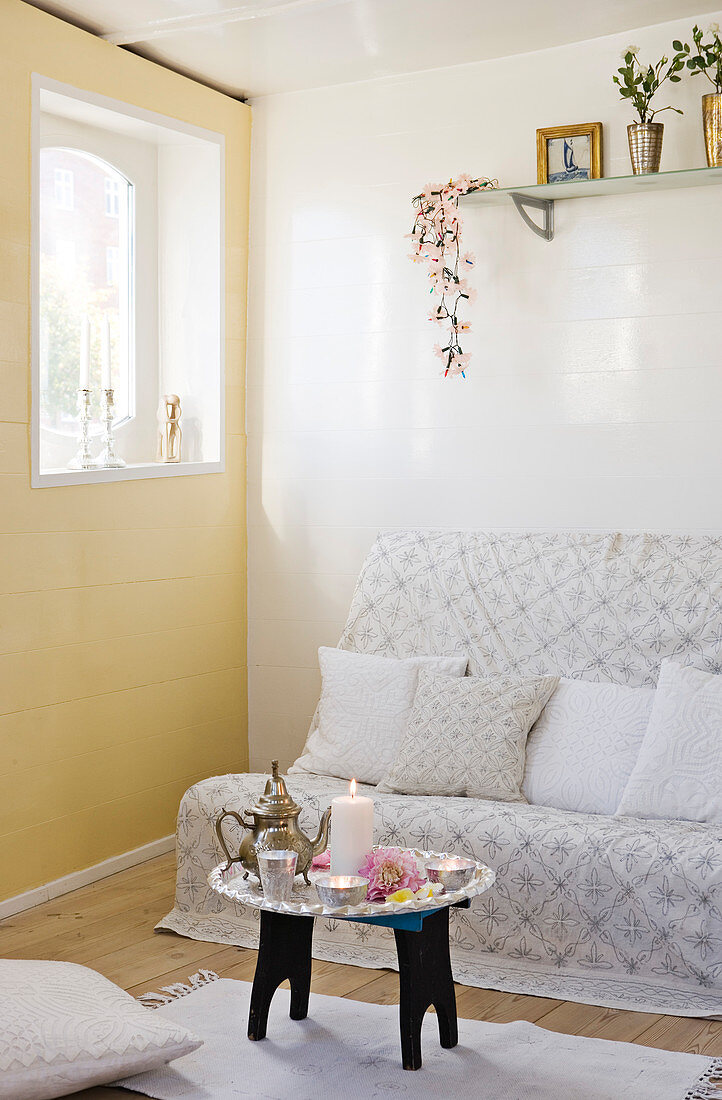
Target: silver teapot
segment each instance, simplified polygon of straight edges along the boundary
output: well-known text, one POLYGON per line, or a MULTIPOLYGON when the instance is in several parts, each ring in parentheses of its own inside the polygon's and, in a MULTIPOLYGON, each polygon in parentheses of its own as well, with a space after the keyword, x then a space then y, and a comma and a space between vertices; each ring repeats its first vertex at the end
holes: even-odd
POLYGON ((240 862, 245 870, 244 879, 250 871, 260 878, 258 868, 257 851, 288 849, 295 851, 298 855, 296 874, 302 874, 306 883, 309 883, 308 872, 313 858, 325 851, 328 841, 331 806, 322 815, 318 835, 311 840, 299 829, 298 820, 301 809, 289 795, 284 778, 278 775, 278 760, 272 760, 272 777, 267 781, 264 793, 253 807, 241 814, 233 810, 224 809, 215 825, 217 836, 228 862, 225 871, 235 862, 240 862), (222 823, 228 817, 232 817, 247 833, 243 838, 236 856, 231 856, 222 831, 222 823), (252 821, 246 820, 246 814, 251 814, 252 821))

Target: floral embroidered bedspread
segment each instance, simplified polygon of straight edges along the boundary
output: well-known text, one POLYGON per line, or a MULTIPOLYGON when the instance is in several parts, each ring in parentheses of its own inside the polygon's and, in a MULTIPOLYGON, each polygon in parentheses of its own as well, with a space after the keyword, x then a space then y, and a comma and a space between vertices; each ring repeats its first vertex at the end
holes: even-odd
MULTIPOLYGON (((703 825, 574 814, 534 806, 452 798, 437 799, 383 794, 359 787, 375 799, 375 840, 380 843, 447 851, 479 858, 496 870, 496 885, 465 910, 452 911, 451 948, 455 979, 466 984, 648 1012, 684 1015, 722 1015, 722 829, 703 825)), ((257 947, 258 911, 218 896, 207 887, 206 874, 223 859, 212 824, 224 806, 241 810, 253 804, 267 779, 261 775, 232 775, 205 780, 189 789, 180 806, 177 830, 178 877, 175 909, 158 925, 195 938, 250 947, 257 947)), ((390 930, 349 922, 317 919, 313 952, 319 958, 371 967, 395 967, 397 958, 390 930)), ((334 795, 347 791, 346 781, 310 775, 289 776, 289 790, 302 808, 301 828, 314 834, 321 814, 334 795)))

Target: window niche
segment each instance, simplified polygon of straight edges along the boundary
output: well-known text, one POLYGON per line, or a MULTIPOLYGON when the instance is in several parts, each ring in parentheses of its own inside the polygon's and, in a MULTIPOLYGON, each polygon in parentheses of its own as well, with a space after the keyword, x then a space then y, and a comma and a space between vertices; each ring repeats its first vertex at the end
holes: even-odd
POLYGON ((33 77, 33 138, 32 335, 33 357, 32 474, 33 487, 214 472, 224 470, 223 308, 224 290, 224 139, 221 135, 37 76, 33 77), (180 461, 160 459, 158 414, 166 394, 178 394, 182 411, 180 461), (126 464, 120 468, 102 465, 108 414, 103 393, 113 388, 112 427, 115 452, 126 464), (86 409, 87 456, 78 469, 82 407, 86 409))

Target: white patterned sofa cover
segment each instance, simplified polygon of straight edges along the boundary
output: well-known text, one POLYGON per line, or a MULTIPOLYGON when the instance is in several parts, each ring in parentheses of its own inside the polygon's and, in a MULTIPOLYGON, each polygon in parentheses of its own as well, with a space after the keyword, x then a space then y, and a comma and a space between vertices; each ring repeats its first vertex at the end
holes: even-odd
MULTIPOLYGON (((376 841, 467 853, 485 861, 496 870, 496 886, 467 910, 452 913, 452 959, 456 979, 467 984, 628 1009, 694 1016, 722 1015, 722 827, 573 813, 543 807, 455 798, 427 798, 384 794, 369 788, 376 802, 376 841)), ((379 536, 363 567, 340 645, 348 649, 403 658, 415 654, 468 653, 471 676, 508 672, 549 673, 636 686, 654 686, 661 659, 674 655, 701 668, 722 673, 722 539, 714 537, 578 533, 533 534, 405 531, 379 536)), ((178 873, 175 908, 159 925, 195 938, 256 947, 259 914, 211 893, 205 879, 221 858, 212 824, 224 806, 246 809, 261 792, 265 776, 244 774, 211 778, 193 786, 182 799, 177 826, 178 873)), ((396 965, 391 931, 347 922, 317 920, 313 946, 316 957, 374 967, 396 965)), ((313 832, 331 797, 348 788, 343 780, 292 772, 288 787, 302 807, 301 826, 313 832)))

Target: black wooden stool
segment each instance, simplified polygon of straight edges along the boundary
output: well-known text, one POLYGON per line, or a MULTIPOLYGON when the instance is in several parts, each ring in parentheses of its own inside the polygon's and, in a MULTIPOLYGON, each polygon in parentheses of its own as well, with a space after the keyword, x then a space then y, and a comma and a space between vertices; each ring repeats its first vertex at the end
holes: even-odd
MULTIPOLYGON (((371 923, 393 928, 399 965, 400 1023, 403 1069, 415 1070, 421 1068, 421 1027, 426 1010, 434 1006, 438 1018, 441 1047, 452 1048, 458 1043, 457 1012, 449 949, 449 906, 434 910, 386 917, 355 918, 359 923, 371 923)), ((287 979, 291 987, 290 1018, 296 1020, 307 1018, 311 976, 313 916, 283 914, 261 909, 259 950, 251 997, 248 1028, 249 1040, 265 1039, 269 1008, 276 989, 287 979)), ((454 908, 469 908, 469 899, 456 904, 454 908)))

